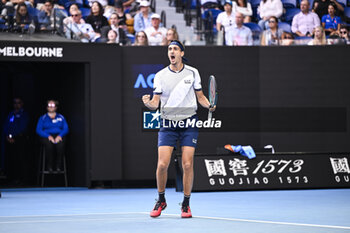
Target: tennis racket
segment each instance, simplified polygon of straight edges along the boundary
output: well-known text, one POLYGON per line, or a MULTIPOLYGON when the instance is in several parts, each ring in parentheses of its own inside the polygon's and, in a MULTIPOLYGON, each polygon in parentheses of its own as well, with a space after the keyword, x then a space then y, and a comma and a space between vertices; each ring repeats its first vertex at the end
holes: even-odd
MULTIPOLYGON (((214 75, 210 75, 209 79, 208 88, 208 94, 209 98, 210 108, 214 107, 217 103, 218 96, 217 87, 216 79, 215 79, 214 75)), ((212 112, 209 111, 208 116, 208 120, 211 120, 212 118, 212 112)))

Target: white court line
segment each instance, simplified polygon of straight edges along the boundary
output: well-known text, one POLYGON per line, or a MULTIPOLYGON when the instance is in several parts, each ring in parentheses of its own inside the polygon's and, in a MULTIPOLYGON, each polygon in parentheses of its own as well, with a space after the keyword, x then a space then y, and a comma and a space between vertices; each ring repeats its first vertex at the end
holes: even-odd
MULTIPOLYGON (((237 222, 242 222, 261 223, 266 224, 289 225, 294 226, 313 227, 322 228, 343 229, 350 230, 350 227, 346 226, 325 225, 313 224, 299 223, 285 222, 258 220, 241 219, 235 218, 212 217, 208 216, 194 216, 193 218, 216 220, 232 221, 237 222)), ((69 214, 47 215, 38 215, 16 216, 0 216, 0 218, 14 218, 47 217, 67 217, 80 216, 103 215, 115 215, 138 214, 142 214, 149 215, 149 212, 117 212, 115 213, 97 213, 75 214, 69 214)), ((107 220, 113 220, 116 218, 105 218, 103 219, 71 219, 63 220, 65 219, 57 220, 34 220, 12 221, 0 222, 0 224, 19 223, 37 223, 60 222, 74 222, 78 221, 107 220)), ((163 216, 172 216, 179 217, 179 214, 168 214, 162 213, 163 216)), ((135 220, 138 218, 122 218, 127 219, 135 220)))
MULTIPOLYGON (((215 220, 233 221, 246 222, 258 223, 271 224, 285 225, 300 226, 312 227, 325 228, 344 229, 350 230, 350 227, 344 226, 325 225, 311 224, 296 223, 288 222, 267 221, 263 220, 252 220, 246 219, 228 218, 218 217, 200 216, 195 216, 194 218, 208 219, 215 220)), ((161 215, 172 216, 179 216, 179 214, 163 214, 161 215)))

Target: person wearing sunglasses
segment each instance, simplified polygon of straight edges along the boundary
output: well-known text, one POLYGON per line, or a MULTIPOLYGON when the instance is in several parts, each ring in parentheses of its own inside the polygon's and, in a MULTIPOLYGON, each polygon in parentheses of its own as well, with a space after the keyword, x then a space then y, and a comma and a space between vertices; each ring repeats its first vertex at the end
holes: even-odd
POLYGON ((339 36, 343 39, 345 40, 346 44, 350 44, 349 30, 347 26, 348 25, 342 24, 340 27, 339 32, 339 36))
POLYGON ((41 116, 38 121, 36 129, 37 134, 40 136, 40 143, 44 146, 46 154, 46 170, 50 172, 62 170, 62 166, 65 147, 66 135, 68 134, 69 130, 67 122, 64 117, 64 116, 56 112, 57 111, 58 101, 54 100, 47 100, 47 113, 41 116))
POLYGON ((146 46, 150 45, 148 43, 148 39, 147 34, 143 31, 141 31, 137 33, 136 32, 135 41, 133 45, 134 46, 146 46))
POLYGON ((66 32, 66 37, 70 39, 77 39, 81 41, 82 42, 93 42, 97 39, 96 34, 93 28, 90 24, 81 22, 82 16, 82 14, 80 10, 72 10, 71 14, 73 21, 74 22, 69 22, 66 26, 65 24, 66 32))
POLYGON ((281 35, 282 37, 283 30, 278 28, 278 21, 277 17, 273 16, 269 18, 268 24, 269 22, 269 28, 262 33, 261 41, 261 45, 280 45, 281 35))

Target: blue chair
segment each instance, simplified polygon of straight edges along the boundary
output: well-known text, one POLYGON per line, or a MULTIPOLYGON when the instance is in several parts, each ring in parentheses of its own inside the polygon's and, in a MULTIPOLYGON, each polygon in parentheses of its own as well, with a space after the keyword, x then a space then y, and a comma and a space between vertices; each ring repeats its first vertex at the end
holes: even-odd
POLYGON ((77 4, 79 8, 83 6, 84 4, 83 0, 60 0, 57 2, 61 5, 65 7, 65 9, 69 10, 69 7, 73 4, 77 4))
POLYGON ((261 0, 249 0, 250 3, 252 7, 258 7, 260 4, 261 0))
POLYGON ((344 15, 349 18, 350 18, 350 7, 345 7, 344 10, 344 15))
POLYGON ((260 40, 260 35, 262 32, 263 31, 258 24, 254 23, 244 23, 244 26, 248 27, 252 32, 253 36, 253 40, 256 41, 256 40, 260 40))
POLYGON ((344 8, 347 6, 347 0, 337 0, 337 2, 341 4, 344 8))
POLYGON ((284 21, 288 23, 291 23, 293 19, 293 17, 301 11, 299 8, 287 8, 285 13, 284 16, 284 21))
POLYGON ((297 0, 282 0, 282 1, 284 8, 296 8, 297 6, 297 0))
POLYGON ((135 36, 131 34, 127 34, 127 37, 130 41, 132 45, 135 41, 135 36))
MULTIPOLYGON (((311 11, 313 4, 314 0, 309 0, 310 8, 311 11)), ((300 0, 299 5, 300 3, 300 2, 303 0, 300 0)))
POLYGON ((80 7, 80 10, 82 14, 82 18, 85 19, 86 19, 86 17, 90 14, 91 10, 90 8, 86 8, 82 7, 81 9, 80 7))
POLYGON ((260 20, 260 16, 258 14, 257 9, 258 11, 258 6, 254 6, 254 8, 252 5, 252 10, 253 14, 252 17, 253 19, 251 20, 258 22, 260 20))
POLYGON ((292 33, 290 24, 289 24, 285 22, 279 22, 278 25, 279 28, 286 32, 291 33, 292 33))
POLYGON ((204 19, 208 19, 209 15, 209 11, 210 11, 213 18, 213 24, 216 25, 216 20, 218 16, 218 13, 219 15, 222 11, 221 10, 213 9, 207 9, 207 11, 206 9, 202 15, 203 20, 204 19))
POLYGON ((34 18, 37 17, 40 12, 41 11, 36 8, 32 7, 27 7, 28 13, 28 14, 34 18))

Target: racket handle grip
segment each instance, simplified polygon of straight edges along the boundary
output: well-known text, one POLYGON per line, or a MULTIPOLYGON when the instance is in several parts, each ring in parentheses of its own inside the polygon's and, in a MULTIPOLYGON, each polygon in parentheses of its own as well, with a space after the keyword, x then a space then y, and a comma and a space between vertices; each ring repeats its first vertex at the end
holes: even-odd
POLYGON ((212 112, 210 110, 208 113, 208 120, 210 121, 212 118, 212 112))

